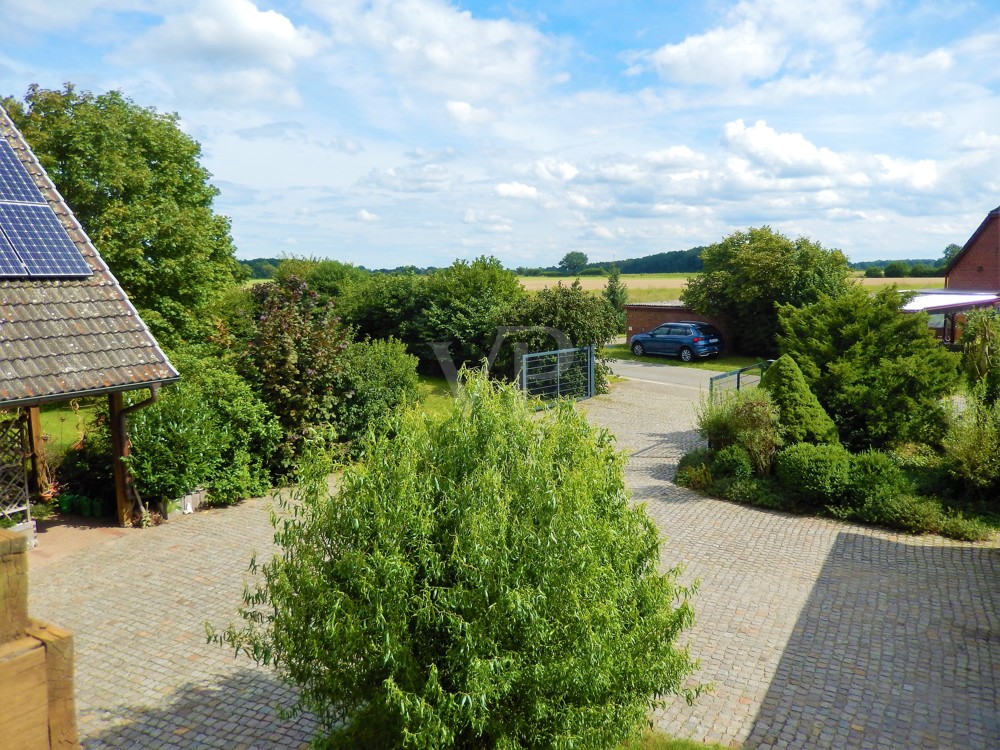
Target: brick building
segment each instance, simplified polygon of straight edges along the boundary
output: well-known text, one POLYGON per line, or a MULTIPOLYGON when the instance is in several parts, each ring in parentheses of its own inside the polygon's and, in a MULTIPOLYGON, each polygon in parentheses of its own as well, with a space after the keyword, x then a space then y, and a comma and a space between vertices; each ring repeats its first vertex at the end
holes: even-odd
POLYGON ((713 318, 697 312, 686 306, 678 300, 654 303, 631 303, 624 306, 626 314, 627 334, 629 338, 635 334, 649 331, 666 322, 695 321, 702 321, 716 326, 722 332, 725 342, 730 340, 729 332, 724 324, 713 318))
POLYGON ((982 223, 952 260, 945 272, 945 285, 946 289, 978 291, 1000 291, 1000 207, 990 211, 982 223))

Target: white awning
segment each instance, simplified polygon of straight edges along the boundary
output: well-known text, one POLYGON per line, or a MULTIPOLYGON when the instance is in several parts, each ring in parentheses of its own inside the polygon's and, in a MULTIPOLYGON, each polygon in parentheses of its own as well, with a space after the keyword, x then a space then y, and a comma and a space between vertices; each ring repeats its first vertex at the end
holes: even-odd
POLYGON ((907 312, 926 311, 941 311, 971 309, 977 307, 995 306, 1000 300, 1000 295, 991 293, 959 292, 940 291, 919 293, 910 300, 902 309, 907 312))

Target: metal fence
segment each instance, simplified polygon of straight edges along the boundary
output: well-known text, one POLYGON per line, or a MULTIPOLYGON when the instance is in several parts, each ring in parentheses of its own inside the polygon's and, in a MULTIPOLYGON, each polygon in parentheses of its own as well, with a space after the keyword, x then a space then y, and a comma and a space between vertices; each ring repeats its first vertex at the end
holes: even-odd
POLYGON ((544 399, 565 398, 580 399, 589 398, 594 395, 594 347, 581 347, 576 348, 524 354, 521 359, 520 378, 521 388, 527 396, 544 399))
POLYGON ((773 360, 758 362, 749 366, 715 376, 710 379, 710 393, 720 390, 738 390, 746 387, 757 386, 762 376, 773 360))

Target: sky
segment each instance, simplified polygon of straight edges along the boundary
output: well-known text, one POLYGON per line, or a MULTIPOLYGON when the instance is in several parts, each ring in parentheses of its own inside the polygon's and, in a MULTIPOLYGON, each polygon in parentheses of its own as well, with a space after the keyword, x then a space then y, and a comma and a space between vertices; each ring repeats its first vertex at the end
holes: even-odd
POLYGON ((510 267, 555 265, 569 251, 584 251, 592 261, 623 259, 710 244, 737 230, 764 225, 844 251, 851 260, 940 257, 949 243, 963 244, 1000 200, 1000 1, 996 0, 765 0, 681 2, 650 0, 514 0, 510 2, 435 0, 0 0, 0 95, 23 97, 30 83, 58 89, 67 81, 95 94, 117 88, 139 105, 179 114, 182 128, 199 142, 219 195, 214 208, 231 218, 238 258, 301 256, 330 258, 375 268, 448 265, 456 259, 493 255, 510 267))

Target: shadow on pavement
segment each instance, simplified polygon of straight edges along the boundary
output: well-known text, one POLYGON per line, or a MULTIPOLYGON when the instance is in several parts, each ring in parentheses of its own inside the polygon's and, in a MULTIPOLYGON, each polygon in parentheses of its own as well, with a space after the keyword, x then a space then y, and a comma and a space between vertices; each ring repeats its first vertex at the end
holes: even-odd
POLYGON ((1000 739, 1000 566, 1000 550, 962 546, 932 546, 910 544, 851 533, 840 533, 791 635, 745 746, 749 748, 996 748, 1000 739))
POLYGON ((79 717, 83 747, 89 750, 109 748, 225 748, 234 750, 303 748, 307 746, 315 729, 315 720, 310 716, 282 720, 280 710, 291 706, 294 699, 293 691, 273 675, 261 671, 247 670, 212 684, 186 684, 154 708, 123 709, 124 715, 119 712, 93 712, 79 717), (93 722, 122 722, 92 735, 86 731, 88 721, 93 722))

